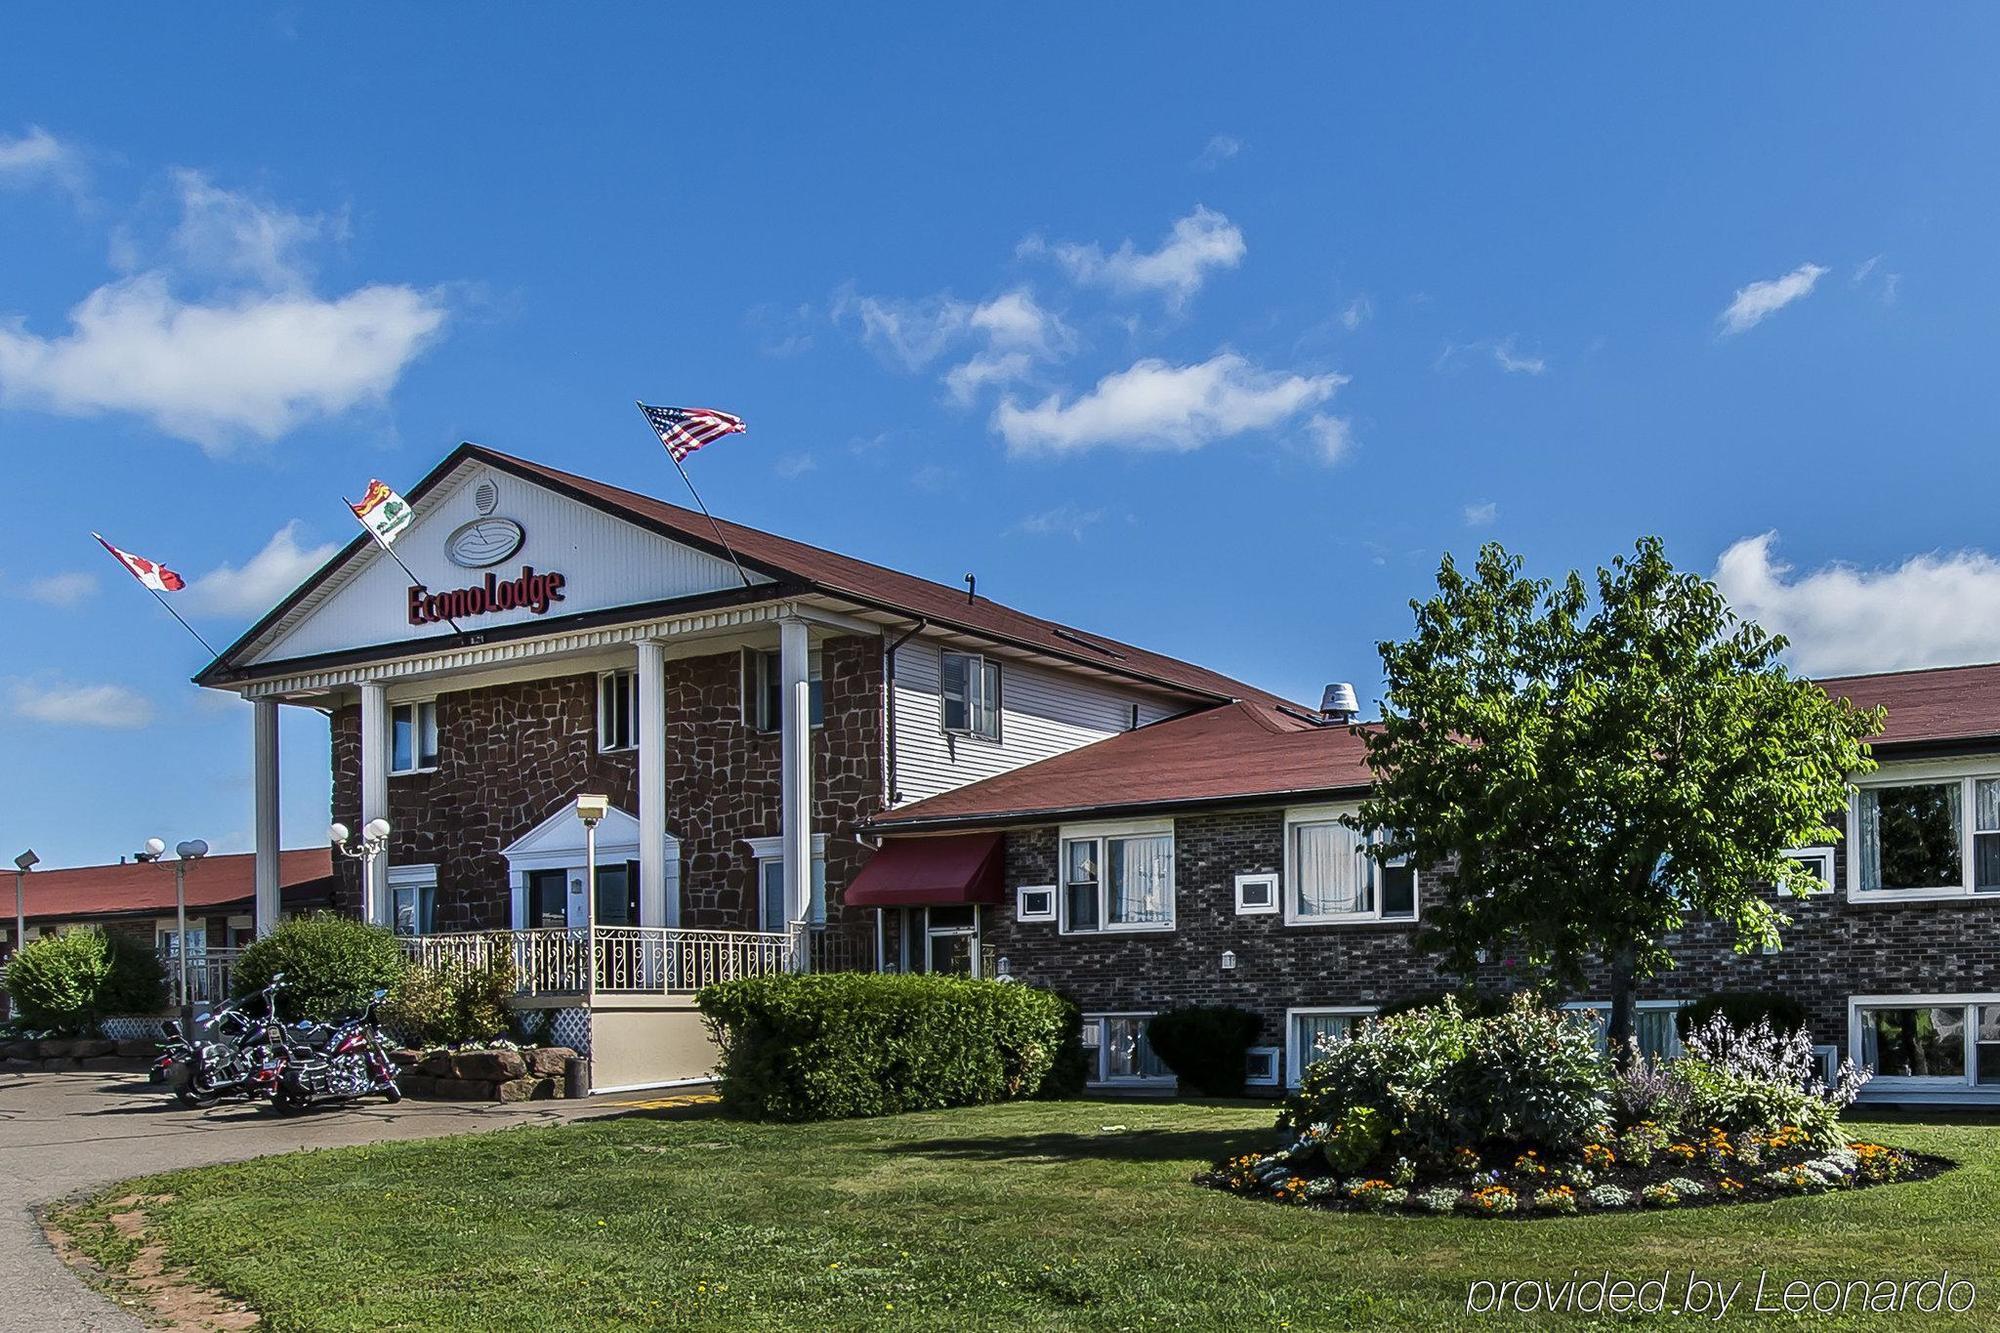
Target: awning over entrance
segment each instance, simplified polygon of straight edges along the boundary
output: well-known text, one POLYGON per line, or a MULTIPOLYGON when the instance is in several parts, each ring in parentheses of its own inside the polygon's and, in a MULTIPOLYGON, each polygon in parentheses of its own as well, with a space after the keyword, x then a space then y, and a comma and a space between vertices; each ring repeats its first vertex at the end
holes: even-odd
POLYGON ((1004 901, 1003 834, 990 833, 888 840, 847 888, 843 901, 848 906, 897 907, 980 904, 997 905, 1004 901))

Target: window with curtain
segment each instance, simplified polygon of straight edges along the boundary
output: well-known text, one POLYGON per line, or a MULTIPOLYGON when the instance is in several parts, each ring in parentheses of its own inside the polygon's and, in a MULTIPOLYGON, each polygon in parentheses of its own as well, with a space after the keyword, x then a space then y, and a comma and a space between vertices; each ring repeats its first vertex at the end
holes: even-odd
POLYGON ((1888 891, 1960 887, 1964 880, 1961 781, 1864 789, 1859 795, 1860 880, 1863 891, 1888 891))
POLYGON ((1308 1010, 1294 1012, 1291 1016, 1289 1037, 1291 1046, 1294 1081, 1315 1063, 1332 1046, 1344 1041, 1351 1035, 1360 1016, 1350 1013, 1332 1013, 1308 1010))
POLYGON ((1107 930, 1170 929, 1174 922, 1174 840, 1171 832, 1066 839, 1063 845, 1063 930, 1073 933, 1107 930))
POLYGON ((1173 1074, 1153 1052, 1146 1034, 1151 1015, 1122 1015, 1090 1019, 1088 1023, 1101 1025, 1099 1033, 1099 1081, 1136 1081, 1174 1078, 1173 1074))
POLYGON ((1304 919, 1361 914, 1373 910, 1364 840, 1359 833, 1334 820, 1293 825, 1294 915, 1304 919))
MULTIPOLYGON (((776 732, 781 729, 783 717, 783 693, 782 655, 778 651, 746 650, 743 689, 745 722, 754 729, 763 732, 776 732)), ((808 676, 808 700, 809 726, 823 726, 823 686, 820 657, 816 651, 809 655, 808 676)))

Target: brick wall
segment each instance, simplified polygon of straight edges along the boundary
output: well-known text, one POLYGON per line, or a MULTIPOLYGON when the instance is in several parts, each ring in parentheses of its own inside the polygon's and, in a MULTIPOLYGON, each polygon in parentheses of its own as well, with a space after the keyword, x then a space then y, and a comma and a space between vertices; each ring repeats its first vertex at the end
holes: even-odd
MULTIPOLYGON (((1233 881, 1237 874, 1281 871, 1284 813, 1266 809, 1176 819, 1176 929, 1160 934, 1060 935, 1056 922, 1015 922, 1013 889, 1057 882, 1057 830, 1040 828, 1011 832, 1007 839, 1008 903, 987 915, 985 940, 1020 979, 1064 990, 1089 1011, 1151 1011, 1179 1002, 1230 1003, 1262 1015, 1264 1044, 1280 1043, 1286 1007, 1321 1005, 1380 1005, 1454 983, 1412 946, 1412 925, 1287 926, 1281 914, 1236 916, 1233 881), (1232 972, 1219 965, 1225 949, 1238 955, 1232 972)), ((1846 1048, 1849 995, 2000 991, 2000 899, 1899 904, 1851 904, 1846 901, 1844 855, 1836 848, 1836 892, 1780 904, 1796 921, 1784 931, 1785 949, 1767 956, 1735 954, 1727 925, 1696 920, 1671 940, 1678 966, 1639 987, 1640 999, 1692 999, 1716 990, 1776 990, 1808 1003, 1816 1041, 1846 1048)), ((1497 989, 1507 984, 1502 959, 1482 967, 1481 985, 1497 989)), ((1574 998, 1602 1000, 1609 996, 1600 970, 1574 998)))
MULTIPOLYGON (((584 791, 603 792, 621 809, 637 813, 637 752, 599 753, 596 746, 597 675, 588 673, 442 693, 437 698, 439 757, 436 772, 389 778, 392 863, 438 865, 434 930, 498 929, 509 925, 510 891, 504 849, 584 791)), ((781 743, 778 735, 755 732, 741 721, 741 653, 668 659, 665 678, 667 828, 681 842, 684 925, 743 930, 756 928, 756 864, 741 840, 781 832, 781 743)), ((813 733, 814 830, 826 834, 829 902, 869 855, 853 831, 880 804, 882 751, 882 672, 879 640, 849 635, 820 645, 825 723, 813 733)), ((333 716, 333 818, 358 828, 360 807, 359 708, 347 707, 333 716)), ((336 900, 340 910, 359 913, 358 866, 343 860, 336 900)))

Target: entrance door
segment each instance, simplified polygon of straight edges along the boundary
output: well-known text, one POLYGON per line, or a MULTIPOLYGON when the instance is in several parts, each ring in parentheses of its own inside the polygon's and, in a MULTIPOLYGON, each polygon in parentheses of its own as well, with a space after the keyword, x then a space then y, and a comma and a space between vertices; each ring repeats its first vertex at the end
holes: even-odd
POLYGON ((926 949, 925 970, 932 973, 975 977, 979 975, 977 908, 972 906, 953 906, 926 908, 926 949))
POLYGON ((621 864, 599 865, 596 872, 597 894, 597 924, 601 926, 634 926, 639 924, 639 875, 636 861, 621 864))
POLYGON ((568 904, 567 871, 558 869, 529 871, 527 878, 527 899, 524 925, 528 928, 566 928, 568 924, 568 904))

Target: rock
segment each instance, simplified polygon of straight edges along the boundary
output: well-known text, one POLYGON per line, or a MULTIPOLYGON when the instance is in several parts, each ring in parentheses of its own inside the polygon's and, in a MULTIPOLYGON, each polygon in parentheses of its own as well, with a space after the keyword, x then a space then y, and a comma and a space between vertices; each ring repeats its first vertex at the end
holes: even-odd
POLYGON ((7 1041, 4 1046, 0 1046, 0 1057, 11 1060, 26 1061, 40 1059, 39 1043, 26 1040, 7 1041))
POLYGON ((575 1056, 573 1049, 562 1047, 543 1047, 529 1053, 527 1059, 528 1070, 534 1074, 560 1076, 565 1072, 567 1061, 575 1056))
POLYGON ((502 1082, 520 1078, 527 1070, 526 1062, 519 1052, 507 1050, 461 1052, 453 1057, 453 1074, 457 1079, 502 1082))
POLYGON ((129 1068, 132 1062, 113 1055, 104 1055, 77 1057, 73 1062, 76 1068, 88 1071, 99 1071, 122 1070, 129 1068))
POLYGON ((75 1053, 76 1041, 65 1039, 47 1039, 38 1043, 38 1056, 45 1060, 66 1060, 75 1053))
POLYGON ((424 1057, 418 1067, 425 1074, 433 1078, 448 1078, 453 1076, 453 1057, 448 1051, 436 1051, 424 1057))
POLYGON ((412 1049, 405 1048, 390 1051, 390 1061, 400 1069, 406 1069, 420 1064, 425 1058, 422 1052, 412 1049))
POLYGON ((116 1053, 120 1058, 150 1060, 158 1054, 158 1044, 151 1040, 141 1038, 120 1040, 116 1044, 116 1053))
POLYGON ((117 1041, 100 1038, 78 1040, 70 1054, 80 1058, 94 1058, 115 1055, 117 1048, 117 1041))
POLYGON ((0 1057, 0 1073, 22 1073, 40 1069, 40 1063, 36 1061, 9 1056, 0 1057))
POLYGON ((439 1098, 453 1100, 492 1100, 492 1082, 464 1080, 453 1078, 441 1078, 434 1081, 433 1095, 439 1098))
MULTIPOLYGON (((498 1083, 494 1090, 496 1100, 502 1103, 510 1103, 526 1101, 536 1098, 545 1081, 532 1077, 519 1077, 498 1083)), ((545 1091, 539 1094, 546 1097, 545 1091)))
POLYGON ((414 1071, 400 1073, 397 1079, 397 1085, 405 1095, 415 1097, 429 1097, 435 1095, 436 1079, 431 1075, 414 1071))

